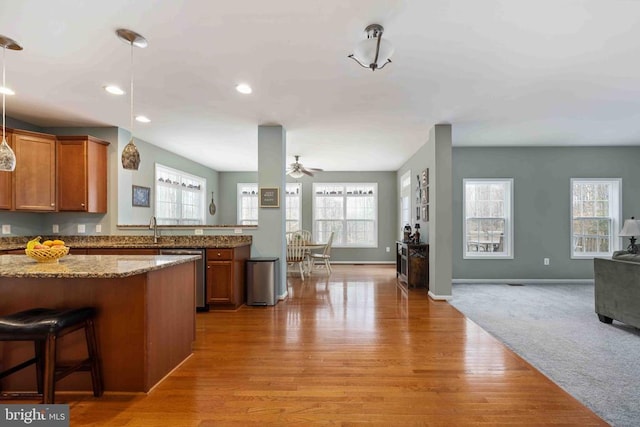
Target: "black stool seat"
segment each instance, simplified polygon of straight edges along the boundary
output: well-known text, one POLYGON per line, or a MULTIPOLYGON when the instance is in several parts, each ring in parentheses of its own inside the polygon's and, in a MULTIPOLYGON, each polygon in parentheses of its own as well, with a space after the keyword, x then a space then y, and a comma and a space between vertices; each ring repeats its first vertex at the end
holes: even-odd
POLYGON ((36 339, 46 339, 48 334, 56 334, 62 330, 96 316, 96 310, 92 307, 82 307, 84 308, 62 310, 38 308, 23 311, 6 316, 0 317, 0 340, 23 341, 30 341, 36 339))
POLYGON ((80 371, 90 371, 94 396, 101 396, 103 392, 103 383, 93 321, 97 313, 96 309, 92 307, 81 307, 83 308, 61 309, 35 308, 0 317, 0 341, 34 341, 35 357, 10 368, 0 372, 1 379, 33 364, 36 366, 37 393, 11 392, 0 392, 0 399, 34 397, 42 397, 43 404, 54 404, 55 383, 73 372, 80 371), (88 357, 84 360, 70 363, 59 363, 56 358, 57 339, 80 328, 84 328, 86 340, 88 357))

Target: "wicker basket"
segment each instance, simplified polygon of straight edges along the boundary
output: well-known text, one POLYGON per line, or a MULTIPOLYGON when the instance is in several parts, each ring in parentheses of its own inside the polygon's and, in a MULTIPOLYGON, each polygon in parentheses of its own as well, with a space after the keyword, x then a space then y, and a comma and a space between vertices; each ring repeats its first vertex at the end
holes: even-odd
POLYGON ((34 259, 38 262, 45 263, 56 263, 61 258, 67 255, 69 251, 69 247, 63 246, 55 246, 50 249, 25 249, 26 255, 34 259))

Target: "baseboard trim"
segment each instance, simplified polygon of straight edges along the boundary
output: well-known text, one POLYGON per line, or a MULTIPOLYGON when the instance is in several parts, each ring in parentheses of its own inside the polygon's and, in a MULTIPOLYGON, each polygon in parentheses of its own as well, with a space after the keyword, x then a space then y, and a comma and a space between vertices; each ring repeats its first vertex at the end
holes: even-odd
POLYGON ((540 284, 565 283, 563 284, 593 283, 595 279, 588 278, 583 279, 453 279, 451 283, 456 284, 508 284, 512 283, 525 284, 540 284))
POLYGON ((451 299, 452 297, 452 295, 438 295, 434 294, 430 289, 428 292, 428 296, 432 299, 438 301, 447 301, 451 299))
POLYGON ((338 264, 351 265, 366 264, 377 265, 375 264, 381 265, 379 264, 390 265, 394 265, 397 263, 394 261, 337 261, 331 260, 331 264, 338 264))

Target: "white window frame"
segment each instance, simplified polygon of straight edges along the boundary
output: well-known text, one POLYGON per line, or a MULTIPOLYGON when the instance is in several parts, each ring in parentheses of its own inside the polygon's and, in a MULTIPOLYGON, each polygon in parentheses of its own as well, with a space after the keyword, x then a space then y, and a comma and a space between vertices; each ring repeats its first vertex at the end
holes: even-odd
MULTIPOLYGON (((243 225, 258 225, 259 206, 258 201, 258 183, 237 183, 237 223, 243 225), (246 218, 242 218, 243 207, 243 203, 246 199, 255 207, 251 209, 256 214, 246 218), (243 189, 251 194, 242 194, 243 189)), ((285 198, 285 203, 286 231, 298 231, 302 226, 302 187, 301 183, 295 183, 286 183, 285 198), (297 208, 292 208, 290 208, 294 199, 297 199, 297 208), (291 218, 293 211, 297 212, 297 219, 291 218)))
POLYGON ((258 225, 258 187, 257 183, 237 183, 237 224, 244 225, 258 225), (250 207, 245 210, 243 206, 245 202, 250 203, 250 207), (251 212, 246 216, 242 215, 246 211, 251 212))
POLYGON ((514 259, 514 220, 513 222, 514 207, 513 203, 514 197, 514 182, 513 178, 465 178, 463 181, 463 237, 462 241, 463 245, 463 259, 514 259), (489 251, 481 252, 477 252, 467 251, 468 246, 467 235, 467 221, 471 218, 467 214, 467 184, 471 185, 475 184, 480 185, 497 184, 506 186, 504 194, 505 198, 503 204, 505 211, 503 216, 490 217, 505 220, 503 240, 503 251, 499 252, 493 252, 489 251))
POLYGON ((302 230, 302 184, 295 182, 286 182, 285 199, 285 231, 288 232, 302 230))
POLYGON ((398 236, 401 241, 403 237, 403 227, 407 224, 412 224, 412 220, 411 215, 412 211, 411 204, 411 170, 409 170, 403 174, 400 179, 400 207, 399 205, 400 214, 399 234, 398 236))
POLYGON ((343 182, 339 183, 327 182, 312 183, 312 201, 313 241, 322 241, 324 236, 322 237, 317 223, 322 220, 317 219, 317 197, 322 196, 326 196, 327 194, 318 194, 318 188, 325 187, 330 187, 336 189, 335 194, 332 193, 327 195, 334 197, 341 197, 343 200, 343 215, 341 220, 335 220, 342 221, 341 230, 346 230, 348 222, 363 220, 356 218, 346 218, 347 214, 347 202, 349 197, 366 197, 373 196, 373 202, 375 206, 373 219, 366 219, 366 221, 373 221, 373 235, 371 244, 364 244, 360 242, 352 244, 345 243, 339 231, 335 234, 332 243, 332 247, 355 248, 378 248, 378 212, 379 208, 378 201, 378 184, 374 182, 343 182), (360 187, 365 188, 372 188, 372 194, 348 194, 347 187, 355 188, 360 187))
POLYGON ((611 257, 616 250, 620 250, 622 246, 621 238, 618 233, 622 226, 622 178, 570 178, 570 215, 569 219, 570 223, 570 243, 571 259, 592 259, 596 257, 611 257), (609 204, 609 217, 588 217, 591 218, 607 218, 611 221, 610 252, 579 252, 575 251, 574 238, 574 184, 600 184, 605 183, 610 185, 609 204))
POLYGON ((201 225, 206 224, 205 208, 207 191, 206 184, 206 178, 201 177, 176 169, 155 162, 154 175, 155 190, 154 205, 154 212, 159 225, 201 225), (159 204, 164 202, 159 196, 163 192, 160 190, 170 186, 174 186, 178 190, 178 194, 176 202, 176 210, 179 216, 173 217, 162 216, 163 209, 159 208, 159 204), (195 208, 198 219, 186 218, 182 215, 184 211, 183 203, 185 193, 192 193, 197 195, 195 208), (178 182, 173 182, 169 184, 159 180, 168 174, 173 175, 178 182), (195 186, 191 188, 185 187, 187 184, 195 186))

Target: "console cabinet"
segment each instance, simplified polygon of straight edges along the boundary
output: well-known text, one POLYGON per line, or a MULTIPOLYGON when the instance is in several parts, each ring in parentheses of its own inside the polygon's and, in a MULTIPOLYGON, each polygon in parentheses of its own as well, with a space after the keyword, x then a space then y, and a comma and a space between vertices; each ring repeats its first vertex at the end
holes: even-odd
POLYGON ((94 213, 107 213, 107 150, 109 143, 105 141, 89 136, 57 136, 57 157, 58 211, 74 211, 94 213))
POLYGON ((250 246, 242 246, 233 248, 218 248, 206 250, 206 274, 207 302, 210 309, 236 309, 246 303, 245 287, 245 264, 250 255, 250 246))
POLYGON ((396 252, 396 274, 398 279, 409 287, 424 287, 428 288, 429 270, 429 245, 421 243, 400 242, 396 242, 397 251, 396 252))

